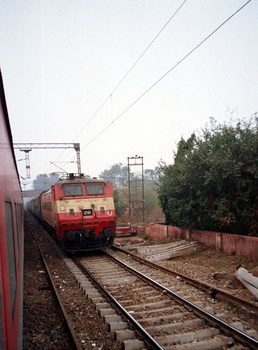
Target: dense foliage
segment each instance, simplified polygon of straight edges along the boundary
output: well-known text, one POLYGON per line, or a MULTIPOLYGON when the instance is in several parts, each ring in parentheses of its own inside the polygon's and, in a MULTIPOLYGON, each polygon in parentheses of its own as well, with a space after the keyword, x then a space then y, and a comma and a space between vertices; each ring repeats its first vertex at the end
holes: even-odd
POLYGON ((118 189, 114 189, 113 194, 114 202, 116 210, 116 213, 118 217, 122 216, 125 213, 127 206, 121 199, 121 196, 118 189))
POLYGON ((258 209, 257 205, 258 185, 258 147, 257 118, 253 118, 247 122, 239 122, 235 125, 218 124, 215 120, 211 119, 210 127, 203 130, 202 135, 198 137, 194 134, 187 140, 182 139, 178 144, 178 148, 175 155, 174 164, 162 166, 164 175, 160 179, 160 186, 158 190, 160 204, 165 215, 166 224, 187 228, 193 228, 240 234, 258 235, 258 226, 257 219, 258 209))

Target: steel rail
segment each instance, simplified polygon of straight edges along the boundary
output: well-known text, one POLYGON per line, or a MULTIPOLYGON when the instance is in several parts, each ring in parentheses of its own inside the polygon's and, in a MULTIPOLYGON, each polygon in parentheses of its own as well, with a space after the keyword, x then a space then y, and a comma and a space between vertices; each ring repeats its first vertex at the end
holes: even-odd
POLYGON ((248 345, 250 348, 255 350, 258 349, 258 340, 255 339, 247 334, 232 326, 220 319, 187 300, 156 281, 133 268, 125 263, 119 259, 111 255, 106 251, 105 252, 113 261, 117 262, 122 266, 136 275, 139 276, 163 292, 166 292, 166 295, 171 297, 175 300, 180 304, 184 304, 188 309, 190 308, 195 314, 204 319, 209 323, 220 328, 222 331, 236 339, 243 345, 248 345))
POLYGON ((48 267, 41 248, 38 240, 32 231, 30 227, 30 232, 33 238, 34 239, 40 253, 43 264, 45 269, 47 273, 47 277, 51 285, 53 292, 53 294, 56 300, 56 303, 59 309, 60 314, 66 327, 68 330, 75 349, 81 349, 81 345, 72 326, 72 324, 63 304, 60 298, 50 271, 48 267))
POLYGON ((240 306, 245 308, 252 312, 256 315, 258 315, 258 306, 246 300, 238 298, 234 295, 223 290, 213 285, 187 276, 180 273, 181 272, 176 272, 165 267, 161 266, 142 257, 140 257, 120 247, 112 246, 111 249, 116 250, 131 256, 135 260, 139 262, 154 268, 162 271, 168 274, 179 277, 189 284, 202 290, 208 293, 212 291, 210 290, 216 289, 217 292, 216 297, 220 297, 220 299, 226 301, 235 306, 240 306))
POLYGON ((108 292, 88 270, 86 267, 85 268, 76 257, 72 256, 71 258, 76 265, 80 268, 83 273, 87 274, 87 275, 97 286, 101 291, 111 302, 115 307, 118 310, 125 316, 126 320, 136 328, 136 332, 141 335, 144 339, 144 342, 148 345, 148 349, 163 350, 164 348, 145 330, 126 310, 112 295, 108 292))

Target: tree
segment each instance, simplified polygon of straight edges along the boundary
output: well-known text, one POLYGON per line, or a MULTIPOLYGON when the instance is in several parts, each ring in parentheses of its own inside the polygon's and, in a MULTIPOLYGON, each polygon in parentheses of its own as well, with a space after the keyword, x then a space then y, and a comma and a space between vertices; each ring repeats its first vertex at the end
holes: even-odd
POLYGON ((154 186, 151 184, 147 185, 146 184, 144 191, 145 209, 145 219, 147 220, 151 217, 152 213, 155 208, 159 207, 158 195, 156 190, 154 186))
POLYGON ((122 163, 115 163, 108 171, 107 169, 102 172, 99 176, 99 178, 103 179, 103 180, 112 182, 114 188, 118 188, 122 187, 127 186, 127 181, 128 173, 127 166, 123 166, 122 163))
POLYGON ((58 181, 59 177, 60 176, 56 173, 52 173, 49 175, 45 174, 41 174, 37 175, 35 180, 33 180, 33 188, 36 190, 46 190, 50 189, 51 185, 58 181))
POLYGON ((127 204, 122 201, 120 193, 118 189, 114 189, 113 194, 115 207, 117 216, 120 217, 124 214, 127 208, 127 204))
POLYGON ((144 177, 145 181, 148 181, 149 180, 153 182, 158 181, 159 177, 160 179, 161 173, 161 168, 160 166, 156 166, 153 171, 153 169, 145 169, 144 172, 144 177))
POLYGON ((178 144, 178 148, 173 165, 163 167, 164 176, 160 179, 159 200, 166 218, 166 223, 187 228, 194 228, 229 232, 243 234, 251 234, 258 235, 257 228, 257 182, 258 154, 257 119, 253 118, 248 122, 238 121, 236 125, 220 125, 212 118, 210 128, 203 129, 202 134, 199 138, 194 134, 187 140, 181 139, 178 144))

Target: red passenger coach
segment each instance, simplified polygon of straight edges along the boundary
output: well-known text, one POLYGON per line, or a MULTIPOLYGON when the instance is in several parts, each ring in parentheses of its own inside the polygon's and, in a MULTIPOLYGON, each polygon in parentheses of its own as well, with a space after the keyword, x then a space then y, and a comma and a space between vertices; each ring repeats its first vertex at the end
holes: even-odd
POLYGON ((12 142, 12 137, 5 98, 4 90, 1 73, 0 71, 0 349, 11 350, 22 349, 23 299, 23 246, 24 232, 23 203, 21 190, 12 142))
POLYGON ((64 250, 73 252, 80 251, 90 251, 104 248, 113 245, 116 226, 116 215, 112 190, 112 184, 99 179, 91 179, 81 174, 68 174, 50 187, 51 189, 40 194, 36 202, 34 198, 34 203, 29 203, 30 210, 35 214, 40 205, 41 217, 39 217, 64 250))

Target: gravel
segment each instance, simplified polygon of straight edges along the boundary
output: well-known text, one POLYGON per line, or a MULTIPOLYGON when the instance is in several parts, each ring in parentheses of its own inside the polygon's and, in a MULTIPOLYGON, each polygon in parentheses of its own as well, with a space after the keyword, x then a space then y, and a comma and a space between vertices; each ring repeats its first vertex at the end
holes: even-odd
MULTIPOLYGON (((56 306, 55 301, 50 290, 44 269, 40 259, 37 247, 25 222, 24 267, 24 332, 23 349, 73 349, 73 347, 56 306)), ((258 268, 257 263, 235 256, 229 256, 210 248, 200 245, 194 254, 184 256, 171 260, 167 260, 159 263, 162 265, 175 270, 179 272, 215 285, 217 287, 232 291, 238 296, 246 299, 254 303, 255 301, 251 293, 246 290, 234 275, 236 266, 240 264, 256 276, 258 276, 258 268), (219 278, 215 279, 216 273, 219 273, 219 278)), ((74 324, 83 322, 85 328, 89 332, 83 348, 86 349, 121 349, 121 344, 115 341, 112 334, 108 332, 108 328, 96 311, 93 305, 85 296, 82 292, 78 295, 77 283, 68 271, 64 263, 60 259, 51 256, 52 263, 56 263, 56 283, 59 288, 63 288, 70 296, 66 303, 70 305, 71 312, 70 316, 73 320, 74 324), (74 288, 74 293, 70 292, 74 288)), ((133 244, 142 243, 146 244, 163 243, 167 242, 153 242, 146 240, 138 236, 125 238, 120 237, 115 239, 119 244, 128 245, 132 240, 133 244)))
MULTIPOLYGON (((23 320, 24 324, 23 337, 23 349, 55 349, 74 349, 61 318, 47 280, 46 274, 39 255, 38 249, 30 233, 29 229, 25 227, 24 262, 24 310, 23 320)), ((69 311, 69 316, 73 323, 74 329, 79 329, 83 328, 87 335, 82 343, 82 349, 121 350, 121 343, 114 340, 114 335, 108 331, 108 326, 99 315, 90 300, 86 298, 82 290, 78 288, 78 284, 59 255, 54 253, 48 240, 44 240, 44 256, 50 265, 50 269, 56 278, 55 285, 65 297, 65 301, 69 311)))
MULTIPOLYGON (((258 277, 258 262, 245 257, 233 255, 228 255, 214 248, 198 243, 195 247, 194 252, 192 251, 188 254, 184 254, 178 257, 173 258, 157 262, 158 264, 177 272, 193 278, 195 278, 232 293, 238 297, 245 299, 252 303, 258 305, 258 301, 255 298, 243 285, 235 276, 236 267, 240 265, 249 271, 254 276, 258 277)), ((129 248, 138 244, 141 245, 150 245, 171 243, 171 239, 161 239, 160 241, 156 241, 149 239, 145 240, 138 236, 136 237, 120 237, 115 240, 115 243, 125 248, 129 248)))
POLYGON ((62 323, 60 315, 57 310, 55 300, 50 289, 44 268, 40 258, 36 244, 31 235, 28 231, 25 231, 24 244, 24 293, 23 316, 23 349, 72 349, 72 345, 68 337, 64 326, 62 323))

